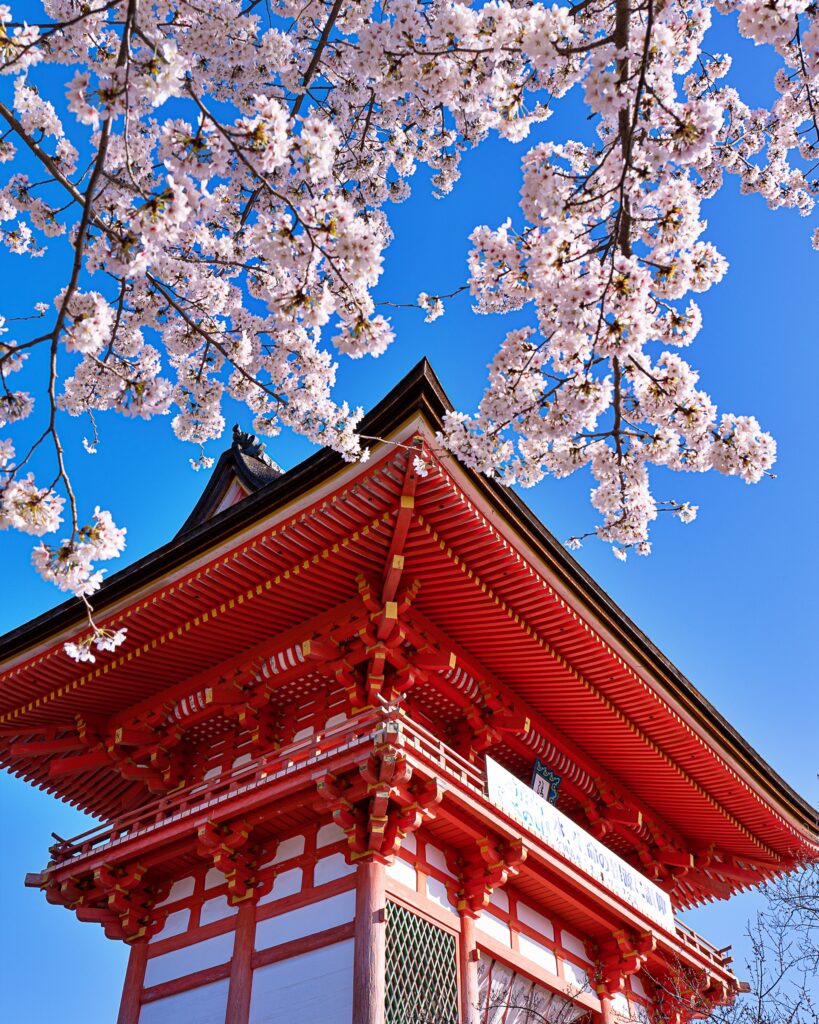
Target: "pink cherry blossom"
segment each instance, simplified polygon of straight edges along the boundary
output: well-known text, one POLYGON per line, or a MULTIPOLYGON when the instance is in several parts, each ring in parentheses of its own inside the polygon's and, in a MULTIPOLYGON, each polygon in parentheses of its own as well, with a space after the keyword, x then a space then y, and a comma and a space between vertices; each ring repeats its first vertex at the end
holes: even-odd
MULTIPOLYGON (((819 29, 816 6, 805 0, 600 0, 583 4, 392 0, 376 10, 365 4, 281 0, 267 13, 234 0, 90 3, 46 0, 44 21, 31 28, 12 6, 0 5, 0 64, 10 100, 1 104, 0 239, 10 254, 35 257, 50 246, 65 258, 65 278, 53 300, 0 344, 0 427, 42 416, 42 446, 54 463, 35 481, 8 456, 0 468, 2 524, 36 534, 54 532, 64 512, 71 534, 60 544, 40 543, 33 556, 38 570, 66 591, 88 596, 103 578, 97 563, 122 551, 124 535, 99 508, 87 521, 70 486, 71 453, 60 443, 60 418, 112 411, 144 418, 167 414, 175 436, 195 445, 194 469, 213 464, 203 447, 222 435, 226 397, 244 403, 255 430, 275 438, 285 426, 352 459, 366 457, 357 431, 361 412, 334 395, 338 358, 377 357, 395 342, 393 327, 375 303, 391 238, 391 204, 407 200, 415 171, 427 167, 439 197, 454 189, 464 153, 494 134, 521 145, 520 207, 498 224, 476 224, 463 285, 444 297, 422 290, 415 303, 429 323, 444 314, 444 301, 467 289, 477 314, 519 312, 515 328, 501 327, 485 393, 474 410, 451 413, 439 442, 481 472, 524 485, 587 470, 598 520, 571 542, 593 533, 613 545, 618 557, 650 551, 649 527, 664 510, 689 523, 697 509, 682 498, 654 496, 655 469, 726 473, 754 483, 772 471, 776 445, 752 415, 719 412, 689 359, 703 322, 696 296, 718 285, 729 266, 707 235, 707 203, 733 174, 741 190, 807 216, 814 210, 819 149, 819 29), (741 34, 776 53, 775 97, 767 109, 752 108, 733 83, 730 54, 714 53, 706 38, 714 20, 734 19, 741 34), (575 87, 589 115, 574 137, 531 144, 528 134, 575 87), (14 387, 14 376, 39 346, 48 375, 40 389, 14 387)), ((95 628, 74 655, 111 650, 95 628)))

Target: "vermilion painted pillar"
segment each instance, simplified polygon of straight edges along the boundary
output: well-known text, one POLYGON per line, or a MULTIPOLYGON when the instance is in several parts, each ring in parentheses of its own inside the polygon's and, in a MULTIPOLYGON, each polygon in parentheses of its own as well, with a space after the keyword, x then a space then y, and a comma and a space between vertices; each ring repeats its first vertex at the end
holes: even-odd
POLYGON ((603 993, 600 998, 601 1000, 601 1024, 614 1024, 614 1016, 612 1008, 612 1000, 610 996, 603 993))
POLYGON ((371 860, 360 862, 357 869, 356 890, 356 906, 353 987, 353 1007, 352 1024, 384 1024, 385 1008, 386 929, 385 908, 385 876, 384 865, 371 860))
POLYGON ((225 1024, 248 1024, 252 982, 252 957, 254 948, 256 920, 256 906, 253 900, 248 899, 240 904, 236 917, 234 947, 230 976, 225 1024))
POLYGON ((460 919, 461 929, 459 937, 459 958, 460 966, 461 1018, 462 1024, 478 1024, 479 1000, 478 973, 478 957, 475 936, 475 921, 473 917, 468 915, 462 915, 460 919))
POLYGON ((131 944, 129 957, 117 1021, 117 1024, 138 1024, 142 991, 147 960, 148 940, 141 940, 131 944))

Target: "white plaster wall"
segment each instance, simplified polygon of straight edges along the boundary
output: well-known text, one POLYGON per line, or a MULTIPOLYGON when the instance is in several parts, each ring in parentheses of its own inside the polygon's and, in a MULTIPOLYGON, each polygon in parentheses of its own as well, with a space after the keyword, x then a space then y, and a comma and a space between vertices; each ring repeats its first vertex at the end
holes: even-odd
POLYGON ((554 928, 552 922, 546 917, 519 901, 517 904, 517 916, 520 922, 535 930, 544 937, 554 940, 554 928))
POLYGON ((499 909, 508 913, 509 909, 509 901, 507 893, 502 889, 496 888, 491 891, 489 903, 499 909))
POLYGON ((553 975, 557 975, 557 961, 554 952, 542 944, 519 931, 518 936, 518 944, 519 952, 525 957, 548 971, 553 975))
POLYGON ((139 1024, 224 1024, 227 1002, 229 979, 225 979, 149 1003, 140 1008, 139 1024))
POLYGON ((587 954, 585 946, 581 939, 580 939, 564 929, 561 932, 561 941, 564 948, 585 962, 591 964, 592 962, 587 954))
POLYGON ((199 924, 201 926, 236 914, 238 910, 238 906, 231 906, 228 901, 227 896, 222 895, 209 900, 203 903, 200 912, 199 924))
POLYGON ((445 854, 438 848, 427 842, 425 850, 426 861, 429 865, 436 868, 444 874, 452 878, 456 877, 449 868, 446 862, 445 854))
POLYGON ((205 889, 213 888, 226 883, 227 879, 224 873, 215 867, 209 869, 206 874, 204 884, 205 889))
POLYGON ((293 868, 276 875, 270 892, 257 901, 260 905, 281 899, 299 892, 302 886, 302 868, 293 868))
POLYGON ((318 831, 316 839, 316 845, 318 849, 344 839, 346 839, 346 834, 335 822, 331 822, 321 827, 318 831))
POLYGON ((386 875, 413 890, 415 890, 417 885, 417 872, 415 866, 400 858, 396 857, 392 863, 386 866, 386 875))
POLYGON ((574 986, 584 990, 588 987, 589 981, 587 972, 568 960, 562 960, 565 978, 574 986))
POLYGON ((626 1018, 630 1018, 631 1014, 629 1004, 626 995, 622 992, 616 992, 612 999, 612 1007, 615 1013, 626 1018))
POLYGON ((223 964, 232 958, 235 932, 231 931, 149 959, 146 968, 144 985, 149 987, 211 967, 223 964))
POLYGON ((278 945, 352 921, 355 913, 355 891, 349 891, 258 922, 256 929, 256 949, 263 949, 278 945))
POLYGON ((254 971, 249 1020, 249 1024, 350 1024, 352 1010, 353 940, 348 940, 327 947, 258 968, 254 971))
POLYGON ((314 869, 314 885, 317 886, 353 873, 356 869, 355 865, 348 864, 343 853, 337 853, 316 862, 314 869))
POLYGON ((303 854, 305 846, 305 839, 304 835, 296 835, 278 843, 275 855, 267 864, 277 864, 303 854))
POLYGON ((450 902, 446 886, 442 881, 430 876, 426 882, 426 891, 427 897, 443 909, 453 913, 457 914, 457 910, 450 902))
POLYGON ((189 909, 183 909, 169 914, 166 919, 163 928, 148 941, 155 942, 183 933, 187 929, 191 913, 189 909))
POLYGON ((195 885, 195 880, 192 876, 188 876, 173 883, 168 896, 165 900, 156 905, 161 906, 187 898, 193 894, 195 885))
POLYGON ((633 974, 630 978, 631 987, 633 992, 644 998, 648 998, 645 988, 640 978, 633 974))
POLYGON ((511 946, 511 932, 508 924, 484 909, 478 916, 476 920, 476 928, 506 946, 511 946))

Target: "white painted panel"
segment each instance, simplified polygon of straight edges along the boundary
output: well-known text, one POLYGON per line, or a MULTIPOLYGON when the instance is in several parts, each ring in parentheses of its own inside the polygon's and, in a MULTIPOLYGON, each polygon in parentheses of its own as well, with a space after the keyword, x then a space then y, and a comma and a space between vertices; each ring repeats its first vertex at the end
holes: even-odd
POLYGON ((355 914, 355 891, 349 891, 256 923, 256 949, 265 949, 331 928, 352 921, 355 914))
POLYGON ((314 730, 312 725, 299 730, 293 737, 293 741, 294 743, 313 735, 314 730))
POLYGON ((276 875, 273 886, 269 893, 258 900, 259 905, 281 899, 299 892, 302 886, 302 869, 298 868, 294 868, 276 875))
POLYGON ((226 1011, 229 979, 225 979, 145 1004, 140 1011, 139 1024, 223 1024, 226 1011))
POLYGON ((547 938, 554 940, 554 928, 551 921, 541 914, 519 901, 517 904, 517 919, 547 938))
POLYGON ((222 872, 216 868, 210 868, 205 877, 204 887, 207 889, 222 885, 226 883, 227 879, 223 872, 222 872))
POLYGON ((232 769, 236 769, 250 763, 252 760, 252 755, 249 751, 236 757, 232 763, 232 769))
POLYGON ((356 866, 347 864, 343 853, 337 853, 317 862, 314 868, 314 885, 317 886, 351 874, 356 870, 356 866))
POLYGON ((630 978, 631 989, 637 995, 647 999, 648 996, 641 980, 637 975, 631 975, 630 978))
POLYGON ((518 944, 521 955, 549 971, 552 975, 557 975, 557 961, 554 952, 539 942, 520 932, 518 932, 518 944))
POLYGON ((214 921, 223 919, 237 913, 238 907, 229 904, 226 896, 221 896, 207 901, 202 905, 200 913, 200 925, 204 925, 214 921))
POLYGON ((229 961, 232 957, 234 941, 234 931, 230 932, 148 959, 145 976, 145 986, 149 987, 211 967, 223 964, 229 961))
POLYGON ((629 1005, 627 998, 623 992, 616 992, 612 998, 612 1008, 616 1014, 629 1019, 631 1015, 629 1005))
POLYGON ((316 844, 318 848, 337 842, 346 838, 344 831, 334 822, 330 822, 319 829, 317 835, 316 844))
POLYGON ((168 915, 162 929, 148 941, 154 942, 180 934, 187 929, 191 911, 188 909, 173 912, 168 915))
POLYGON ((481 931, 500 942, 506 946, 511 946, 511 935, 509 925, 503 921, 486 911, 482 911, 476 919, 476 928, 481 931))
POLYGON ((222 770, 220 765, 216 765, 204 773, 203 777, 203 781, 207 781, 211 779, 219 776, 222 770))
POLYGON ((425 850, 426 859, 428 864, 436 868, 443 873, 454 878, 455 876, 449 869, 447 865, 444 853, 439 849, 427 842, 425 850))
POLYGON ((348 940, 330 946, 258 968, 254 971, 249 1020, 249 1024, 292 1024, 301 1020, 307 1024, 350 1024, 352 1011, 353 941, 348 940))
POLYGON ((506 892, 501 889, 497 888, 492 890, 490 897, 490 904, 505 912, 509 912, 509 901, 506 892))
POLYGON ((589 982, 587 973, 582 969, 571 962, 563 960, 564 974, 566 979, 573 985, 581 989, 587 989, 589 982))
POLYGON ((442 882, 432 877, 428 877, 426 885, 428 898, 441 907, 446 910, 453 913, 457 913, 457 910, 449 901, 446 885, 442 882))
POLYGON ((193 894, 195 885, 195 879, 191 876, 180 879, 173 883, 168 896, 165 900, 156 905, 161 906, 187 898, 193 894))
POLYGON ((326 731, 336 725, 342 724, 348 720, 348 716, 343 711, 329 718, 326 722, 324 727, 326 731))
POLYGON ((269 863, 276 864, 303 854, 305 845, 305 838, 302 834, 288 838, 278 844, 275 856, 269 863))
POLYGON ((564 929, 561 932, 561 943, 566 950, 572 953, 580 959, 590 964, 592 963, 581 940, 564 929))
POLYGON ((405 851, 415 855, 417 852, 417 844, 415 834, 411 832, 406 835, 402 841, 401 848, 405 851))
POLYGON ((395 858, 394 862, 386 866, 386 874, 400 883, 415 891, 417 884, 417 873, 415 867, 406 861, 399 858, 395 858))

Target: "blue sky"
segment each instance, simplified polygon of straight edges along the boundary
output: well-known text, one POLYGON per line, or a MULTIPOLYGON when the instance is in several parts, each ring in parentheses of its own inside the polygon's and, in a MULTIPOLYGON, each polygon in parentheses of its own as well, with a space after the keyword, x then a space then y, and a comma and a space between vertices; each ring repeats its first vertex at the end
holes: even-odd
MULTIPOLYGON (((702 298, 704 329, 689 354, 705 388, 724 410, 754 414, 779 440, 778 477, 753 487, 715 476, 676 476, 663 482, 675 495, 702 506, 696 523, 661 522, 653 529, 654 554, 620 564, 604 546, 590 543, 578 553, 582 565, 792 786, 816 803, 816 730, 819 714, 815 680, 817 540, 816 379, 819 372, 815 303, 818 256, 809 247, 809 224, 791 212, 770 213, 758 197, 740 197, 733 181, 707 206, 708 232, 732 265, 727 279, 702 298)), ((88 827, 86 818, 16 779, 0 775, 0 803, 5 841, 0 846, 0 958, 5 1019, 33 1024, 94 1024, 115 1019, 126 950, 21 884, 25 873, 45 866, 51 831, 70 836, 88 827)), ((189 451, 173 440, 167 417, 147 424, 101 417, 101 450, 92 457, 80 447, 89 425, 72 422, 66 431, 69 464, 86 513, 98 502, 128 527, 128 548, 117 569, 152 550, 177 531, 207 480, 188 466, 189 451)), ((416 178, 412 200, 389 211, 395 232, 380 293, 391 301, 412 301, 419 292, 447 293, 465 281, 469 232, 479 223, 495 224, 516 213, 522 146, 493 141, 464 158, 464 179, 444 202, 432 199, 426 177, 416 178)), ((423 355, 428 355, 456 407, 474 409, 486 380, 486 365, 504 332, 525 318, 478 317, 463 296, 432 326, 412 311, 390 311, 398 338, 391 350, 377 361, 341 361, 338 394, 369 408, 423 355)), ((29 564, 31 539, 2 535, 0 633, 59 603, 59 594, 36 578, 29 564)), ((559 539, 594 525, 587 475, 579 474, 567 481, 544 483, 523 497, 559 539)), ((1 254, 4 315, 24 314, 39 299, 50 300, 61 285, 59 255, 38 261, 1 254)), ((747 896, 688 915, 689 922, 719 947, 738 941, 755 899, 747 896)), ((760 103, 768 96, 768 62, 744 43, 736 67, 746 95, 760 103)), ((558 139, 578 133, 582 110, 571 101, 538 134, 558 139)), ((273 457, 288 469, 310 452, 307 443, 286 436, 268 445, 273 457)), ((238 407, 227 412, 228 422, 250 423, 238 407)), ((724 29, 713 50, 732 40, 724 29)))

